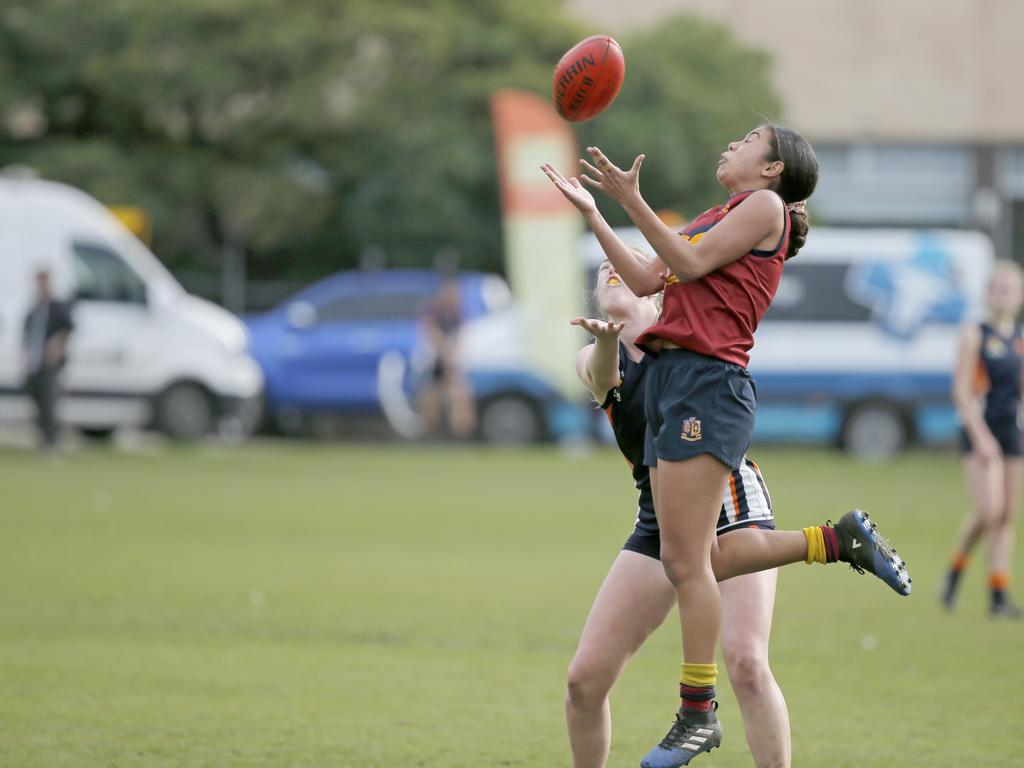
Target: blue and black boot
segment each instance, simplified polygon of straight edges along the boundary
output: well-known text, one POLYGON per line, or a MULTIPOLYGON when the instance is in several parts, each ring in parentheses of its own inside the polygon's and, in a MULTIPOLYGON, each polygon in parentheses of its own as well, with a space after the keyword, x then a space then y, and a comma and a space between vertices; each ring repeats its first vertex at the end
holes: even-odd
POLYGON ((871 521, 868 514, 860 510, 853 510, 845 514, 833 527, 839 540, 838 560, 847 563, 860 573, 869 572, 878 577, 899 594, 905 596, 910 594, 912 581, 905 562, 896 552, 887 540, 878 532, 876 524, 871 521))
POLYGON ((689 764, 692 759, 721 745, 723 730, 716 714, 717 702, 714 702, 713 708, 705 712, 680 709, 670 730, 660 743, 643 758, 640 768, 676 768, 689 764))

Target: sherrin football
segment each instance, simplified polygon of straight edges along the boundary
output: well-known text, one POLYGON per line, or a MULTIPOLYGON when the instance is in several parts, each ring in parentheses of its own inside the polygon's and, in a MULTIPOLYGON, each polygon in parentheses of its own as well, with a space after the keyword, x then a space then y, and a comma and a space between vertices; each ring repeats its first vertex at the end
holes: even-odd
POLYGON ((587 120, 597 115, 609 106, 618 94, 624 80, 625 64, 622 49, 614 39, 607 35, 595 35, 581 41, 564 54, 554 69, 554 105, 560 116, 567 121, 577 122, 587 120))

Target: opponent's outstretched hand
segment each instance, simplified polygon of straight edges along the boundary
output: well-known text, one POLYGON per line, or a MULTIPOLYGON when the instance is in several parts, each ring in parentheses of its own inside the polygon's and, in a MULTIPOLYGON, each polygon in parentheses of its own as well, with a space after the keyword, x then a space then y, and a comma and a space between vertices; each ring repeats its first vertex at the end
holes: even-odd
POLYGON ((598 147, 588 147, 587 151, 593 160, 594 165, 581 157, 580 163, 591 175, 582 174, 581 179, 589 185, 603 191, 611 198, 624 205, 628 202, 634 201, 640 197, 639 186, 639 171, 645 157, 642 153, 636 157, 631 168, 627 171, 623 171, 612 163, 598 147))
POLYGON ((562 193, 581 213, 586 214, 598 211, 596 201, 591 193, 583 187, 579 180, 574 177, 567 179, 549 163, 545 163, 541 168, 551 181, 562 193))
POLYGON ((578 317, 571 320, 569 324, 581 327, 588 331, 596 339, 600 339, 605 338, 615 340, 624 328, 624 323, 621 322, 617 323, 600 320, 578 317))

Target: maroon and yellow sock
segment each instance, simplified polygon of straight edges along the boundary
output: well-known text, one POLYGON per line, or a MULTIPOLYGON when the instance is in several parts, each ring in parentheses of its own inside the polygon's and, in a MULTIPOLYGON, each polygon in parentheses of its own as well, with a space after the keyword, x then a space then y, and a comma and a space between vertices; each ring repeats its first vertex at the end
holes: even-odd
POLYGON ((836 562, 840 557, 840 545, 838 536, 831 524, 821 526, 814 526, 802 529, 807 539, 808 547, 805 563, 809 564, 817 562, 824 564, 836 562))
POLYGON ((711 710, 716 693, 717 671, 717 664, 696 664, 683 662, 680 682, 680 695, 684 712, 688 711, 706 712, 711 710))

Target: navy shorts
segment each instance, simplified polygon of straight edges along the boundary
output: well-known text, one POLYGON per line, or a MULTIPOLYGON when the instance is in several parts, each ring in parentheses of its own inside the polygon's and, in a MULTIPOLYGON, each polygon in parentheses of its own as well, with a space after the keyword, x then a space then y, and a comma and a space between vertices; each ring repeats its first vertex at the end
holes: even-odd
POLYGON ((647 424, 644 459, 647 466, 656 467, 658 460, 677 461, 690 459, 703 454, 710 454, 734 470, 741 466, 753 432, 756 410, 756 393, 754 383, 748 371, 740 366, 683 349, 663 349, 650 365, 645 381, 645 409, 647 424))
MULTIPOLYGON (((723 501, 716 527, 716 534, 720 536, 737 529, 751 527, 772 530, 776 529, 771 499, 768 488, 757 464, 746 458, 740 469, 733 471, 723 493, 723 501)), ((633 531, 622 548, 660 560, 660 533, 657 521, 652 509, 641 508, 633 531)))
MULTIPOLYGON (((993 423, 986 422, 999 445, 1004 456, 1019 457, 1024 454, 1022 447, 1022 432, 1015 419, 1007 419, 993 423)), ((966 454, 972 451, 970 439, 965 430, 961 429, 961 445, 962 453, 966 454)))

